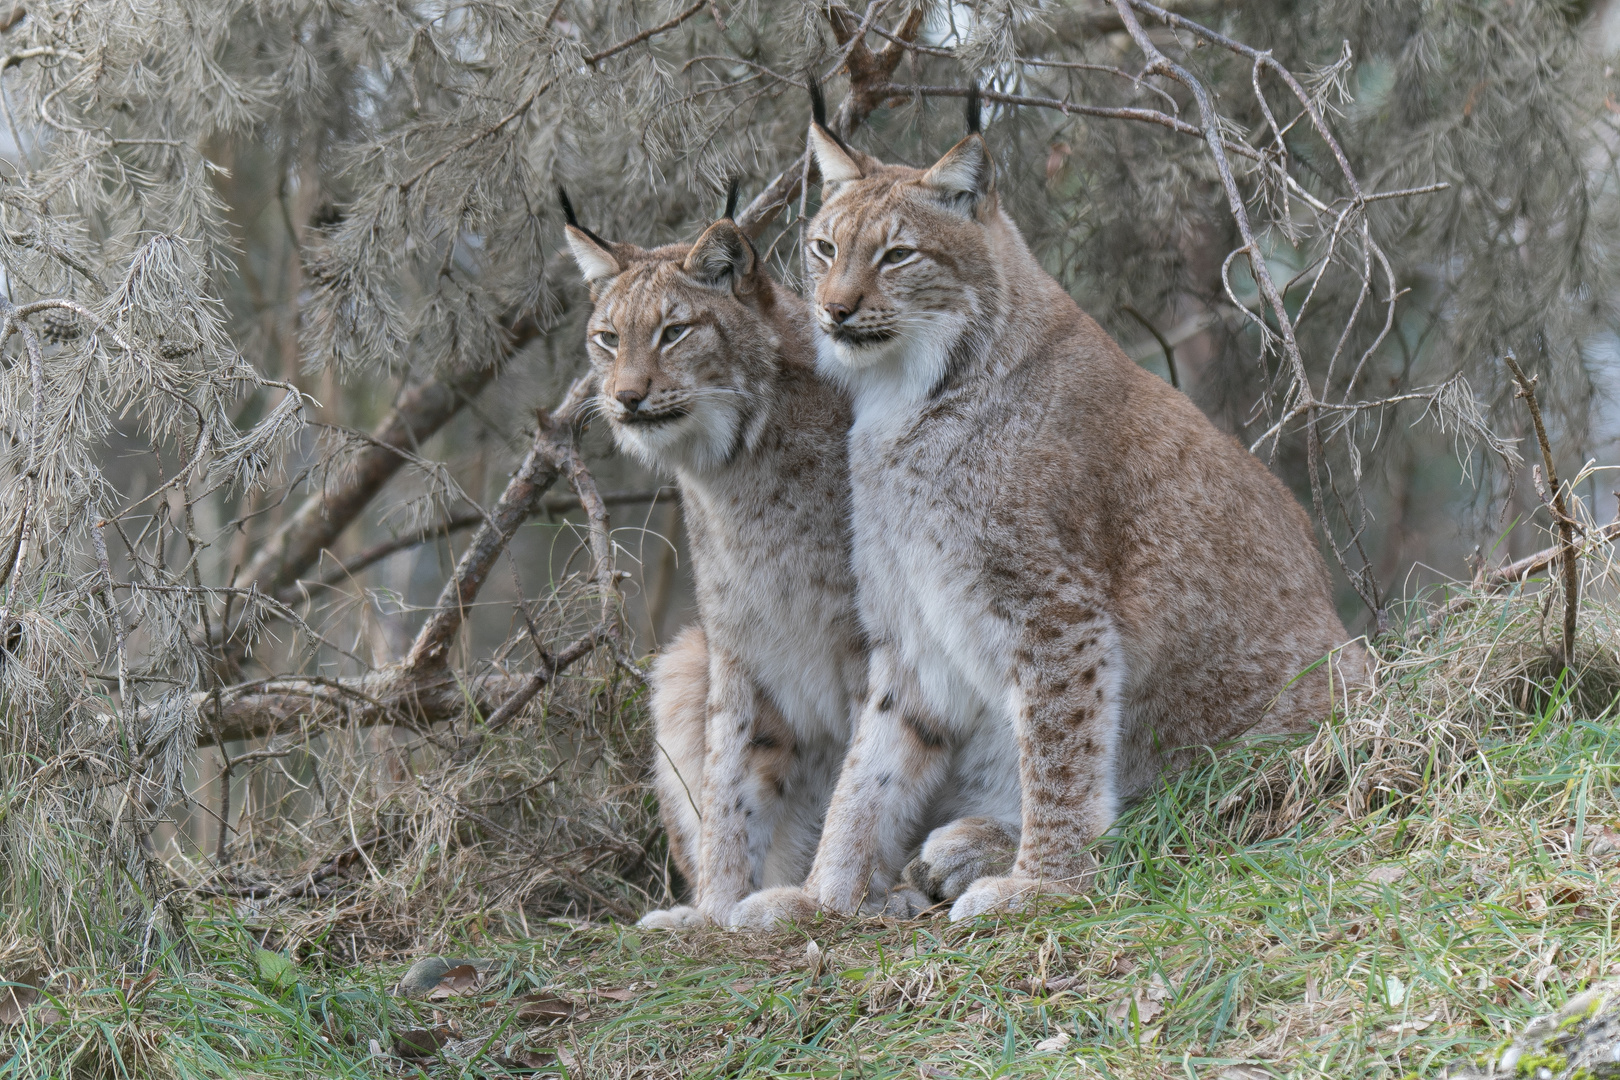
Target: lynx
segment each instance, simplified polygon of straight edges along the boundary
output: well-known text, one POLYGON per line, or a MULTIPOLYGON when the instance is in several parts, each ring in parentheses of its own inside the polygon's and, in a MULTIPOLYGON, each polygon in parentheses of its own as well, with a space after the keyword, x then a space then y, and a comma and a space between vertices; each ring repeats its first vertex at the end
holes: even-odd
POLYGON ((605 241, 577 225, 565 200, 568 244, 593 294, 587 346, 600 383, 596 405, 621 449, 678 479, 688 526, 701 624, 685 631, 655 665, 650 678, 657 744, 654 779, 674 861, 695 892, 695 905, 648 913, 644 925, 669 927, 724 921, 735 903, 757 887, 801 882, 813 857, 823 815, 865 685, 866 653, 858 626, 848 557, 847 400, 817 377, 804 302, 774 283, 728 212, 693 244, 646 249, 605 241))
POLYGON ((758 927, 823 908, 849 912, 860 895, 894 881, 914 822, 949 803, 960 819, 933 831, 904 875, 917 887, 952 900, 952 919, 1022 906, 1035 892, 1083 889, 1095 864, 1087 849, 1110 828, 1121 806, 1204 748, 1245 732, 1302 732, 1330 710, 1334 679, 1365 680, 1365 654, 1346 639, 1307 517, 1285 488, 1229 435, 1219 432, 1185 396, 1134 363, 1040 266, 996 198, 988 149, 976 129, 927 170, 885 164, 851 149, 814 123, 809 137, 823 180, 823 205, 804 235, 820 371, 852 392, 853 553, 862 619, 872 643, 871 687, 829 809, 821 843, 804 888, 764 891, 739 905, 733 921, 758 927), (1011 835, 1018 839, 1011 871, 980 873, 1011 835), (968 799, 953 788, 962 774, 979 778, 968 799))

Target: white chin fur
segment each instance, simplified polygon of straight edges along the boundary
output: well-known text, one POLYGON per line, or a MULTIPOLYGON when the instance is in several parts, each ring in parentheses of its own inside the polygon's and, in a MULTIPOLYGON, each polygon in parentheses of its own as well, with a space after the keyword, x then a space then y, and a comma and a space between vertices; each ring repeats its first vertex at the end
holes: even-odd
POLYGON ((931 313, 924 324, 910 326, 895 337, 875 346, 860 347, 836 340, 818 328, 817 343, 818 369, 824 377, 847 388, 853 394, 857 425, 865 413, 883 412, 924 399, 944 375, 951 349, 966 328, 968 318, 962 313, 931 313))
POLYGON ((740 417, 737 408, 729 402, 698 401, 688 415, 678 420, 654 426, 625 425, 615 419, 611 426, 615 441, 621 450, 634 456, 653 469, 668 472, 684 468, 704 470, 724 462, 735 444, 740 417))

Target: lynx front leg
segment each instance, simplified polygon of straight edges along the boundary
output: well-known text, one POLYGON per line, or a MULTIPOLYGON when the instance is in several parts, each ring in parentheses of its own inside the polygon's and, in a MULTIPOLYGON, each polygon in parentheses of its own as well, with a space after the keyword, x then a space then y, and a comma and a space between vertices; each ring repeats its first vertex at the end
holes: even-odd
POLYGON ((780 781, 793 752, 792 738, 776 713, 735 658, 713 651, 710 656, 708 714, 697 881, 697 907, 706 919, 723 924, 734 905, 755 887, 755 867, 762 864, 781 799, 780 781))
POLYGON ((897 876, 913 831, 933 792, 945 775, 948 755, 944 733, 918 703, 921 699, 909 674, 895 671, 891 662, 873 657, 872 691, 856 723, 854 736, 829 806, 814 864, 802 889, 773 889, 754 895, 734 909, 732 925, 766 930, 780 920, 800 921, 820 909, 852 914, 868 901, 881 905, 897 876))
POLYGON ((1095 863, 1084 849, 1109 829, 1117 813, 1116 774, 1121 725, 1122 654, 1110 619, 1093 606, 1058 598, 1040 606, 1029 619, 1015 657, 1015 680, 1011 708, 1018 743, 1022 806, 1022 824, 1018 852, 1008 876, 980 878, 952 906, 953 921, 996 910, 1016 909, 1038 892, 1070 893, 1085 884, 1095 863))

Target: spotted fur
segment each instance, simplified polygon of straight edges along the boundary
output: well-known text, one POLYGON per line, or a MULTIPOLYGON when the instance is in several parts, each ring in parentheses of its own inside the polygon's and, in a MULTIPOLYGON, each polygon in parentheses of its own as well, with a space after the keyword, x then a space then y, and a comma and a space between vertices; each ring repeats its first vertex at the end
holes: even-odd
POLYGON ((804 233, 821 372, 853 394, 854 418, 850 439, 855 563, 862 618, 874 646, 871 705, 860 715, 811 874, 798 896, 778 891, 749 898, 734 917, 758 925, 820 908, 850 911, 870 880, 888 878, 917 815, 948 801, 960 821, 933 832, 907 878, 934 890, 994 863, 993 849, 1018 837, 1011 868, 990 869, 954 900, 953 919, 1016 906, 1036 891, 1084 888, 1093 843, 1110 828, 1121 806, 1199 751, 1245 732, 1302 732, 1331 710, 1330 680, 1365 680, 1365 654, 1346 640, 1307 518, 1286 489, 1230 436, 1219 432, 1184 395, 1134 364, 1040 266, 997 201, 985 142, 973 133, 927 170, 881 164, 812 127, 811 141, 825 184, 822 208, 804 233), (895 697, 937 720, 926 732, 883 700, 895 697))
POLYGON ((685 631, 657 662, 650 678, 658 750, 653 771, 675 862, 695 891, 694 907, 650 913, 643 922, 661 927, 725 921, 733 905, 755 888, 801 882, 815 850, 823 814, 865 685, 866 653, 855 612, 848 556, 846 434, 851 415, 845 396, 816 377, 810 333, 802 302, 770 279, 736 225, 722 218, 695 243, 648 250, 606 242, 570 226, 568 240, 593 292, 587 345, 601 385, 596 405, 622 449, 677 479, 681 489, 702 626, 685 631))

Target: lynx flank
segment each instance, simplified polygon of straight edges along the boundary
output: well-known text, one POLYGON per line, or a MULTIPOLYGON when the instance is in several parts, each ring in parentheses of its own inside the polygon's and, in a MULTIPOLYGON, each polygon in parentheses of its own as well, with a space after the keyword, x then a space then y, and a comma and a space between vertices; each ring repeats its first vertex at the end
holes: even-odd
POLYGON ((1017 906, 1036 890, 1072 891, 1085 885, 1091 861, 1084 849, 1109 829, 1121 805, 1195 752, 1243 732, 1303 731, 1330 711, 1330 679, 1365 679, 1365 656, 1345 641, 1307 518, 1285 488, 1231 437, 1216 430, 1185 396, 1132 362, 1039 265, 995 197, 990 156, 976 131, 927 170, 887 165, 847 148, 815 124, 810 136, 824 182, 824 204, 805 234, 821 372, 851 390, 854 559, 863 621, 873 645, 870 694, 831 803, 821 845, 803 890, 769 890, 740 904, 733 920, 758 927, 823 908, 846 911, 896 878, 900 836, 944 802, 965 818, 933 831, 905 876, 921 888, 954 899, 952 919, 1017 906), (1011 873, 962 880, 1008 833, 1020 838, 1011 873), (960 798, 949 778, 979 776, 972 800, 960 798))
POLYGON ((695 891, 695 907, 651 912, 642 924, 665 927, 724 921, 735 903, 757 887, 802 882, 815 849, 823 815, 865 683, 866 657, 858 629, 848 557, 847 401, 817 378, 804 303, 769 279, 729 212, 695 243, 647 250, 606 242, 571 224, 566 237, 592 292, 594 308, 588 324, 589 353, 600 377, 599 405, 620 448, 679 479, 703 626, 688 628, 656 664, 650 681, 658 746, 655 770, 657 792, 675 862, 695 891))

